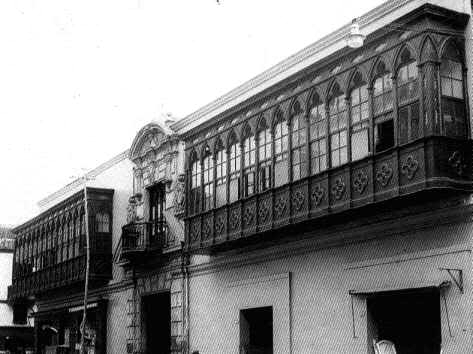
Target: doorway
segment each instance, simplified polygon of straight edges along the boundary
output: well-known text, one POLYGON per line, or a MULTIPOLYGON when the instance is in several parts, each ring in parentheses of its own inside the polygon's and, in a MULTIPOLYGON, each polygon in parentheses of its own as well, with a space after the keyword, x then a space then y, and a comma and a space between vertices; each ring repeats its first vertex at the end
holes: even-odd
POLYGON ((165 219, 164 215, 165 207, 165 187, 163 183, 158 183, 148 189, 149 193, 149 221, 152 225, 150 238, 151 246, 160 246, 163 240, 163 236, 165 231, 165 219))
POLYGON ((439 354, 441 349, 441 322, 440 293, 438 289, 431 290, 427 290, 419 291, 392 292, 376 295, 367 299, 368 315, 368 346, 371 347, 369 352, 374 352, 371 345, 373 341, 388 340, 394 343, 397 354, 439 354))
POLYGON ((159 293, 145 296, 142 299, 142 313, 144 318, 146 345, 146 354, 170 354, 171 336, 171 310, 170 293, 168 292, 159 293))
POLYGON ((273 354, 273 310, 271 306, 267 307, 264 307, 248 309, 240 311, 240 354, 273 354))

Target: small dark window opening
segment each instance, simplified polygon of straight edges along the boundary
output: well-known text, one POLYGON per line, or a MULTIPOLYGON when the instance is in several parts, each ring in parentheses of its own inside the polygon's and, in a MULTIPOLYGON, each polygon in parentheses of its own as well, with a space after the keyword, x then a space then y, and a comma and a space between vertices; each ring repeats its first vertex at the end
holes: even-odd
POLYGON ((384 151, 394 146, 394 123, 392 118, 387 117, 387 120, 381 121, 375 124, 375 148, 376 152, 384 151))
POLYGON ((23 304, 15 304, 13 308, 13 323, 19 325, 23 325, 27 323, 27 306, 23 304))
POLYGON ((273 354, 273 311, 272 307, 262 307, 250 309, 240 311, 240 353, 251 354, 273 354))
POLYGON ((367 299, 368 315, 368 342, 371 349, 369 352, 374 354, 373 343, 383 340, 388 340, 394 343, 397 354, 407 354, 411 353, 422 354, 439 354, 441 347, 441 326, 440 295, 438 289, 426 289, 421 291, 391 292, 377 295, 367 299))

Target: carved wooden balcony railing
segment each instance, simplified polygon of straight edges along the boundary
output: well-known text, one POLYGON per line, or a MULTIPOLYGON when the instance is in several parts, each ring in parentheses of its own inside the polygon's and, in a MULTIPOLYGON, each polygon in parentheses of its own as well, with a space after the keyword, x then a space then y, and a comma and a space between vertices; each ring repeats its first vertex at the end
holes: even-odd
MULTIPOLYGON (((85 277, 86 259, 85 255, 84 255, 65 261, 59 264, 43 268, 36 271, 31 271, 20 277, 13 279, 13 283, 8 289, 8 299, 14 301, 18 299, 31 297, 52 290, 84 281, 85 277)), ((90 266, 90 281, 93 282, 99 280, 106 280, 110 278, 111 266, 110 255, 106 255, 92 254, 90 266)))
POLYGON ((170 246, 172 240, 169 239, 169 235, 167 223, 164 221, 153 222, 136 222, 128 224, 122 227, 121 248, 120 261, 134 261, 138 257, 150 251, 162 251, 163 248, 170 246))
POLYGON ((249 237, 268 231, 356 208, 426 190, 449 189, 472 191, 472 140, 460 140, 443 137, 426 137, 415 141, 318 174, 245 198, 234 203, 186 218, 186 245, 190 251, 218 249, 214 246, 228 244, 232 241, 249 237))

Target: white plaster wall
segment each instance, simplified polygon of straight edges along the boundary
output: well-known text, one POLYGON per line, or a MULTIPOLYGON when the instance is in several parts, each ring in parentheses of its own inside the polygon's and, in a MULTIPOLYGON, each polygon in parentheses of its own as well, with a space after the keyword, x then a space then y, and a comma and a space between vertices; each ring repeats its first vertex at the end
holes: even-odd
POLYGON ((127 315, 127 300, 130 295, 130 290, 124 290, 110 295, 109 296, 107 315, 107 354, 111 354, 126 353, 127 333, 127 326, 128 322, 127 315))
POLYGON ((275 353, 311 354, 316 353, 367 353, 365 298, 361 297, 355 299, 355 325, 357 338, 353 338, 353 324, 349 291, 364 288, 381 289, 386 287, 401 289, 414 285, 436 283, 450 279, 446 273, 439 271, 439 267, 459 268, 463 270, 465 293, 461 293, 454 285, 445 291, 453 337, 448 332, 445 308, 442 303, 442 330, 444 354, 463 354, 471 351, 471 276, 469 235, 473 232, 472 224, 461 224, 453 226, 445 226, 405 235, 398 234, 387 238, 310 251, 310 245, 300 248, 306 252, 296 255, 286 250, 285 256, 277 256, 261 251, 252 262, 253 254, 242 256, 226 257, 228 262, 238 259, 251 264, 238 266, 228 264, 223 270, 208 270, 193 275, 190 281, 190 350, 198 350, 202 354, 238 354, 238 325, 235 321, 235 308, 241 309, 241 302, 252 304, 271 302, 277 312, 282 313, 285 302, 289 304, 289 315, 284 318, 274 319, 275 353), (290 273, 290 293, 285 295, 279 284, 267 282, 268 286, 262 287, 257 286, 242 288, 231 286, 236 282, 244 282, 250 279, 258 279, 290 273), (281 331, 281 321, 290 321, 289 333, 281 331), (288 345, 292 346, 290 352, 285 349, 288 345))

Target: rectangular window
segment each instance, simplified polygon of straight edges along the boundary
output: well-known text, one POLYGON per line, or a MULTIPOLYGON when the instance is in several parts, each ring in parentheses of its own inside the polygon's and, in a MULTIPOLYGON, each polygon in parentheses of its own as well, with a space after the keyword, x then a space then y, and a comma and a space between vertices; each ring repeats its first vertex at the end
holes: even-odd
POLYGON ((288 168, 288 128, 287 123, 284 121, 279 123, 275 126, 274 141, 275 164, 274 169, 275 167, 274 175, 275 173, 274 182, 275 187, 280 186, 288 182, 288 177, 289 173, 288 168))
POLYGON ((222 150, 217 151, 216 158, 216 208, 226 204, 226 200, 227 170, 227 156, 226 151, 222 150))
POLYGON ((238 144, 233 144, 230 148, 230 162, 229 160, 230 165, 229 188, 229 202, 232 203, 240 198, 240 180, 241 156, 240 149, 238 144))
POLYGON ((267 307, 253 308, 240 311, 240 353, 257 354, 273 354, 273 308, 269 306, 267 307))

